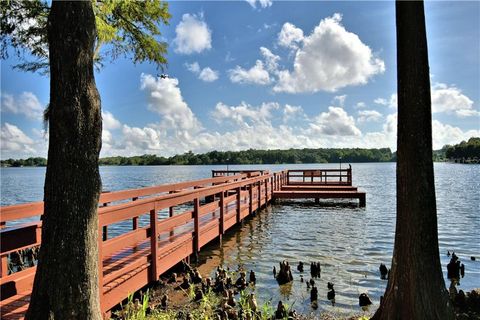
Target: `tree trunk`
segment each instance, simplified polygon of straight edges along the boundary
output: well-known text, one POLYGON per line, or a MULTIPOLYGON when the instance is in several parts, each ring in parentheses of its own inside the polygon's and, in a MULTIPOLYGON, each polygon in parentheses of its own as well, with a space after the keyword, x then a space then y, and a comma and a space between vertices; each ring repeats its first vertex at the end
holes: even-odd
POLYGON ((394 250, 389 280, 384 298, 379 308, 372 319, 453 319, 453 312, 444 283, 439 256, 435 192, 432 153, 431 101, 427 44, 423 1, 396 1, 397 50, 398 114, 397 159, 397 217, 394 250))
POLYGON ((48 22, 48 36, 50 68, 49 150, 44 193, 45 208, 43 217, 42 242, 27 319, 102 319, 99 298, 98 253, 98 221, 97 210, 101 183, 98 166, 102 126, 99 94, 96 88, 93 67, 93 51, 96 35, 95 20, 91 1, 53 1, 48 22))

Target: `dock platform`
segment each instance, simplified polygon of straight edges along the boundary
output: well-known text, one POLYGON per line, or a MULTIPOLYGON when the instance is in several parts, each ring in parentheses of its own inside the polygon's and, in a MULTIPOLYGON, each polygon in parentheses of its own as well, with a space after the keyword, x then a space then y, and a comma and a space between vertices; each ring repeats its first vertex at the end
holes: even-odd
MULTIPOLYGON (((275 199, 296 198, 331 199, 344 198, 359 199, 360 206, 365 206, 365 193, 352 186, 351 168, 342 170, 288 170, 272 173, 268 171, 212 171, 212 178, 137 189, 102 193, 99 202, 99 267, 100 305, 105 317, 109 316, 110 310, 126 299, 128 295, 157 280, 161 275, 181 261, 197 255, 206 244, 221 237, 232 227, 250 215, 265 207, 275 199), (109 226, 123 221, 132 226, 121 232, 110 232, 109 226)), ((9 257, 15 253, 23 253, 41 245, 43 201, 9 206, 0 207, 0 234, 1 238, 0 255, 0 307, 1 319, 23 319, 28 307, 36 269, 36 265, 29 265, 21 270, 9 270, 9 257)))

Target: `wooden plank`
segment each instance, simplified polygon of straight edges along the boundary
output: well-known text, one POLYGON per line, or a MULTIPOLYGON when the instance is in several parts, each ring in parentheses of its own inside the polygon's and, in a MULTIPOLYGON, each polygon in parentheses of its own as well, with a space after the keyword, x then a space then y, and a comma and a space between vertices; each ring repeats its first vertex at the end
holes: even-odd
POLYGON ((147 239, 150 235, 150 227, 144 227, 126 233, 116 237, 103 242, 102 251, 104 256, 109 256, 114 253, 124 248, 132 246, 147 239))

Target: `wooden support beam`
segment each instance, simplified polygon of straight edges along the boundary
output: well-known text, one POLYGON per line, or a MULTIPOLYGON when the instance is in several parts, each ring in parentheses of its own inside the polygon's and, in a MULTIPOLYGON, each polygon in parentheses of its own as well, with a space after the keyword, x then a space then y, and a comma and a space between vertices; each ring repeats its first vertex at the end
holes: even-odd
POLYGON ((220 235, 223 235, 225 230, 224 229, 224 222, 225 206, 224 199, 225 197, 224 192, 221 192, 220 195, 220 200, 219 204, 220 208, 220 214, 219 227, 220 235))
POLYGON ((253 212, 253 184, 250 184, 249 187, 249 214, 252 214, 253 212))
POLYGON ((193 247, 195 258, 197 258, 200 250, 199 243, 200 245, 199 239, 200 235, 199 230, 199 198, 196 198, 192 201, 194 201, 194 208, 193 212, 194 222, 194 230, 193 247))
POLYGON ((158 223, 157 210, 155 209, 150 211, 150 228, 151 232, 150 236, 151 258, 151 281, 157 281, 159 276, 158 273, 158 232, 157 233, 158 227, 158 223))
POLYGON ((241 188, 239 187, 237 188, 236 189, 236 221, 238 224, 241 220, 241 188))
MULTIPOLYGON (((136 230, 138 227, 138 217, 134 217, 132 220, 132 230, 136 230)), ((133 196, 132 201, 134 201, 138 200, 138 197, 134 197, 133 196)))

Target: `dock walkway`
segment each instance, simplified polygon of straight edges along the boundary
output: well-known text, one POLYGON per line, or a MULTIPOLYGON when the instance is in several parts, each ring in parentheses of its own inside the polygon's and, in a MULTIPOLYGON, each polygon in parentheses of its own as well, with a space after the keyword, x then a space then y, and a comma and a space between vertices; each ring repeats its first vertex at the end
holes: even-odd
MULTIPOLYGON (((131 293, 158 279, 164 272, 183 260, 198 254, 203 246, 215 239, 220 238, 230 228, 275 199, 286 198, 311 198, 315 199, 332 198, 358 198, 360 206, 365 206, 365 194, 351 186, 351 168, 342 170, 287 170, 274 173, 266 171, 212 171, 212 178, 145 188, 104 193, 100 196, 99 219, 99 268, 101 292, 100 300, 102 312, 107 316, 111 309, 123 301, 131 293), (131 229, 118 233, 108 232, 111 225, 131 220, 131 229)), ((9 254, 39 246, 41 242, 41 222, 39 218, 43 213, 43 202, 0 207, 1 264, 0 269, 1 319, 23 319, 28 308, 36 267, 32 266, 13 273, 8 270, 9 254)))

